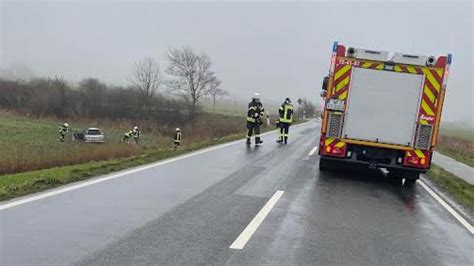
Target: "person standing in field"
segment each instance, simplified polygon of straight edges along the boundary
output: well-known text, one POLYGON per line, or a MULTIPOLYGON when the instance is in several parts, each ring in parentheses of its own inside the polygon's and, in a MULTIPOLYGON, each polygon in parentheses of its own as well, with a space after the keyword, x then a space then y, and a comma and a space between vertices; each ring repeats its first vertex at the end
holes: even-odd
POLYGON ((127 142, 128 145, 130 143, 130 139, 133 138, 135 142, 135 144, 138 144, 140 136, 140 132, 137 126, 136 125, 133 129, 128 131, 129 132, 124 133, 124 135, 122 139, 122 142, 127 142))
POLYGON ((132 134, 133 132, 133 137, 136 145, 137 144, 138 144, 140 136, 140 132, 138 126, 135 126, 133 129, 132 134))
POLYGON ((173 139, 174 149, 175 150, 181 146, 182 133, 181 132, 180 128, 176 128, 175 134, 173 139))
POLYGON ((133 130, 131 130, 125 133, 124 134, 123 139, 122 137, 122 142, 127 142, 128 145, 129 143, 130 138, 134 135, 133 130))
POLYGON ((59 127, 59 140, 60 142, 64 142, 66 133, 69 131, 69 127, 68 123, 65 123, 59 127))

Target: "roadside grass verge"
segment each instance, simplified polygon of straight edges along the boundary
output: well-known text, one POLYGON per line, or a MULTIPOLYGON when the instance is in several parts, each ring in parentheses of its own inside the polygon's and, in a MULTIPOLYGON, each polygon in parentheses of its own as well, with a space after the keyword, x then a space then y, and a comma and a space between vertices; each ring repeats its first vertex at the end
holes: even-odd
MULTIPOLYGON (((169 148, 152 149, 148 149, 142 154, 124 158, 90 162, 82 164, 71 165, 21 173, 5 175, 0 176, 0 201, 3 201, 61 186, 66 184, 83 180, 96 176, 102 175, 153 162, 166 159, 208 147, 244 138, 246 133, 241 131, 240 133, 230 134, 226 136, 188 144, 175 151, 169 148)), ((262 133, 274 130, 276 129, 271 126, 262 127, 262 133)), ((305 121, 296 121, 295 125, 305 121)))
POLYGON ((438 166, 433 164, 427 174, 427 176, 431 181, 454 197, 455 200, 465 207, 471 211, 474 211, 474 185, 470 184, 458 177, 438 166))
POLYGON ((161 160, 173 157, 210 146, 220 144, 231 141, 241 139, 244 135, 240 133, 230 135, 223 137, 188 145, 175 151, 168 149, 161 149, 145 153, 139 156, 101 161, 87 163, 53 168, 23 173, 0 176, 0 201, 2 201, 53 188, 73 182, 84 180, 91 177, 105 174, 161 160))

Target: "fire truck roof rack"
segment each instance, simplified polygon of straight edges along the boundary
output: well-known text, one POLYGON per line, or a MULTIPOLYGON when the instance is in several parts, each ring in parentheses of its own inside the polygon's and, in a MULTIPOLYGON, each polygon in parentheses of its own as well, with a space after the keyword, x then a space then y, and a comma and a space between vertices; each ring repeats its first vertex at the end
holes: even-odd
POLYGON ((360 59, 372 60, 377 61, 387 61, 388 59, 388 52, 384 51, 380 51, 370 50, 358 48, 352 48, 352 47, 348 49, 347 54, 348 57, 352 57, 360 59))
POLYGON ((429 65, 433 65, 437 61, 433 58, 435 57, 431 57, 420 55, 414 55, 399 53, 395 53, 391 60, 392 61, 396 63, 414 65, 418 65, 422 66, 429 65))

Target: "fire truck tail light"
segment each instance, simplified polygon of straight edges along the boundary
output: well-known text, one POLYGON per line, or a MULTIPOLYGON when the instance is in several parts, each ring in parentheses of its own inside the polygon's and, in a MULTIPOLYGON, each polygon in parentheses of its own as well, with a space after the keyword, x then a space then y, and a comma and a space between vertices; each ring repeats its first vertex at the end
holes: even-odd
POLYGON ((332 153, 335 154, 341 154, 342 151, 343 150, 337 147, 335 147, 332 149, 332 153))
POLYGON ((403 164, 405 165, 412 166, 422 167, 424 168, 428 166, 429 164, 429 157, 424 156, 424 154, 417 154, 416 152, 412 151, 407 151, 405 156, 403 164))
POLYGON ((418 157, 410 157, 408 160, 409 163, 412 164, 417 165, 419 161, 418 157))

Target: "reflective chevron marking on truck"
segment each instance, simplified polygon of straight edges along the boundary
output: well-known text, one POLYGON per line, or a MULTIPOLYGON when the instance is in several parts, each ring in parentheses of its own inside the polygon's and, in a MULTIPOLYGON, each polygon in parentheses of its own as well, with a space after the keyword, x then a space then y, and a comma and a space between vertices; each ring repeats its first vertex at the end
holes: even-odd
POLYGON ((339 61, 339 63, 336 67, 334 78, 334 86, 332 98, 342 100, 346 100, 348 95, 348 89, 350 81, 350 77, 352 66, 355 66, 363 68, 372 69, 383 70, 385 64, 374 62, 363 62, 346 60, 344 61, 339 61))
POLYGON ((413 151, 415 152, 415 154, 420 158, 426 158, 425 154, 420 150, 418 149, 413 151))
POLYGON ((424 168, 429 164, 429 161, 431 156, 431 152, 428 150, 413 149, 415 150, 412 150, 406 151, 404 161, 403 159, 403 164, 407 166, 413 167, 424 168))
MULTIPOLYGON (((444 73, 444 69, 439 67, 430 67, 401 65, 395 65, 393 70, 397 72, 424 75, 425 79, 422 90, 422 97, 420 105, 419 115, 423 117, 419 119, 419 123, 426 125, 434 124, 436 119, 439 101, 438 100, 442 86, 442 80, 444 73)), ((351 73, 352 67, 357 67, 378 70, 383 70, 385 65, 380 62, 362 61, 351 59, 339 59, 335 68, 331 98, 345 101, 348 96, 349 85, 351 81, 351 73)))
POLYGON ((438 97, 440 93, 442 81, 443 73, 443 68, 434 68, 413 66, 395 65, 394 70, 396 72, 408 73, 417 74, 421 74, 425 75, 425 80, 423 86, 423 92, 420 107, 420 116, 431 118, 434 119, 420 119, 420 124, 428 125, 434 123, 438 104, 438 97))
POLYGON ((363 62, 360 66, 361 68, 372 69, 382 70, 384 69, 384 65, 383 63, 371 62, 363 62))
POLYGON ((345 156, 346 148, 346 143, 335 138, 326 138, 324 141, 324 147, 322 150, 323 154, 328 154, 341 157, 341 156, 345 156))
POLYGON ((334 138, 326 138, 325 141, 325 146, 332 146, 340 148, 344 147, 346 143, 338 140, 334 138))
POLYGON ((352 65, 347 64, 343 65, 341 64, 336 67, 336 69, 334 77, 334 85, 332 98, 341 100, 345 100, 347 97, 347 91, 348 85, 350 81, 350 76, 352 65))
POLYGON ((333 138, 326 138, 325 141, 325 146, 328 146, 336 140, 333 138))

